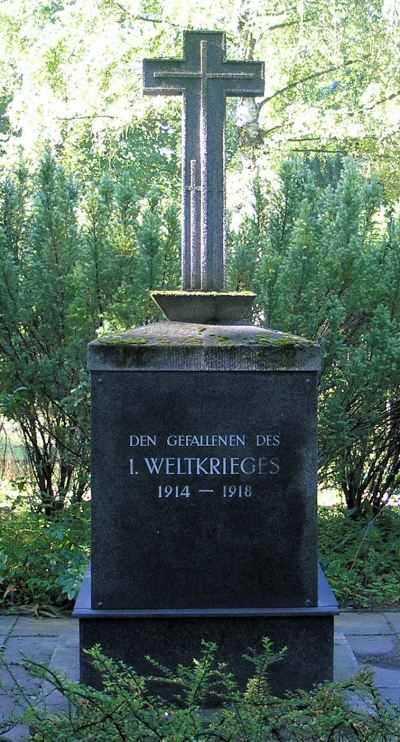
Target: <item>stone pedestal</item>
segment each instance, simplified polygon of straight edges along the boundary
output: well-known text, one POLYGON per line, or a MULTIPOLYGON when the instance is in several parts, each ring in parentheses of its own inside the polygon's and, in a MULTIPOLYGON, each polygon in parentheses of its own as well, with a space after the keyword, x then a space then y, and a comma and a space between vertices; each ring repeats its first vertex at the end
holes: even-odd
POLYGON ((82 651, 98 642, 111 655, 147 672, 146 654, 172 667, 198 656, 202 639, 219 643, 221 654, 244 683, 252 667, 241 658, 251 647, 260 650, 262 637, 268 635, 277 649, 288 646, 287 658, 272 669, 272 688, 277 692, 311 687, 313 683, 332 678, 333 617, 339 610, 323 574, 318 579, 316 501, 317 430, 316 425, 317 382, 320 360, 318 347, 304 339, 247 325, 229 326, 166 322, 121 333, 89 344, 89 363, 92 374, 92 567, 74 609, 81 622, 81 680, 95 685, 99 682, 82 651))

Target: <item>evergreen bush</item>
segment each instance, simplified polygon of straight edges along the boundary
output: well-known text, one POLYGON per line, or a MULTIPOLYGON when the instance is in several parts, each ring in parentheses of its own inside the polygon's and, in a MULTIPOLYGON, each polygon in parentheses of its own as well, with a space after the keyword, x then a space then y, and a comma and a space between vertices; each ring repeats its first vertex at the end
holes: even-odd
POLYGON ((259 180, 255 189, 255 216, 244 222, 237 237, 232 239, 231 286, 251 288, 258 293, 256 318, 271 327, 309 337, 321 343, 323 358, 319 408, 320 472, 321 481, 342 491, 348 508, 354 517, 371 510, 375 514, 400 492, 400 377, 398 372, 400 359, 400 223, 393 211, 385 206, 385 195, 379 182, 373 177, 363 176, 361 167, 351 159, 327 170, 321 179, 321 164, 296 160, 285 162, 281 169, 279 187, 273 188, 259 180))
POLYGON ((12 509, 0 508, 0 609, 11 611, 24 609, 36 614, 58 615, 60 609, 70 608, 76 597, 89 562, 90 544, 90 507, 88 502, 79 504, 75 503, 66 509, 49 517, 42 513, 31 512, 26 506, 12 509))
MULTIPOLYGON (((173 672, 153 661, 157 674, 145 678, 123 663, 108 659, 97 646, 89 652, 92 661, 101 674, 105 689, 98 691, 84 685, 67 681, 58 672, 36 662, 27 661, 27 667, 35 675, 47 681, 49 694, 54 688, 62 693, 67 703, 63 713, 52 712, 51 703, 46 711, 43 697, 38 703, 32 702, 20 719, 31 726, 31 742, 98 742, 102 740, 109 742, 207 742, 277 742, 395 742, 400 736, 400 717, 398 707, 386 705, 381 701, 372 681, 372 673, 365 668, 354 678, 346 682, 321 684, 310 692, 301 691, 280 699, 271 693, 268 678, 269 666, 281 658, 273 651, 269 639, 263 639, 262 654, 246 657, 253 665, 253 674, 245 689, 239 689, 235 678, 226 666, 218 661, 216 645, 204 643, 201 656, 193 660, 192 667, 180 666, 173 672), (153 681, 162 682, 173 690, 174 700, 168 700, 152 691, 153 681), (353 709, 346 702, 344 696, 345 691, 351 694, 353 709), (214 707, 212 711, 208 707, 212 699, 214 707), (354 703, 359 698, 363 699, 362 703, 354 703)), ((4 721, 0 729, 6 733, 12 726, 13 721, 4 721)))
MULTIPOLYGON (((48 152, 33 177, 23 166, 0 183, 0 404, 3 414, 19 423, 26 447, 39 509, 51 514, 71 500, 81 501, 89 486, 88 379, 86 368, 86 345, 95 335, 145 323, 161 317, 147 294, 151 288, 175 288, 179 283, 178 165, 176 159, 160 156, 166 144, 172 153, 176 144, 174 133, 161 134, 157 122, 149 119, 129 136, 102 157, 87 155, 73 179, 58 158, 48 152), (146 174, 146 162, 150 173, 159 168, 158 189, 153 189, 146 174)), ((320 340, 324 357, 320 394, 320 473, 323 483, 342 490, 349 511, 355 517, 371 509, 374 514, 399 493, 400 391, 398 368, 400 357, 400 227, 396 213, 385 205, 385 193, 375 176, 363 174, 362 164, 350 160, 328 162, 285 161, 275 186, 259 177, 255 184, 253 217, 246 217, 237 233, 230 234, 229 287, 234 290, 253 289, 259 294, 252 319, 267 326, 320 340)))
POLYGON ((0 407, 5 416, 18 422, 27 452, 30 468, 25 485, 31 480, 36 497, 35 508, 51 515, 71 501, 81 502, 89 486, 89 389, 86 365, 86 346, 97 334, 151 321, 158 311, 149 296, 149 289, 169 286, 178 280, 178 220, 176 208, 155 191, 142 191, 140 197, 124 179, 102 173, 97 181, 85 183, 75 181, 48 151, 32 178, 23 167, 3 181, 0 187, 0 407))

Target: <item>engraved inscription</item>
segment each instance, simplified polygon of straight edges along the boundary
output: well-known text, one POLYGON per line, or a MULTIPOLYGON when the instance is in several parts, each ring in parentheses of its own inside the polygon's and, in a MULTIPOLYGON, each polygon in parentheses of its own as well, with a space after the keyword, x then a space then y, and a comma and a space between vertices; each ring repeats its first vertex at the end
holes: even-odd
POLYGON ((254 434, 232 433, 220 434, 210 433, 202 434, 170 433, 162 437, 154 432, 146 433, 132 433, 129 437, 129 447, 137 450, 135 456, 129 456, 128 468, 130 476, 135 477, 141 474, 161 479, 161 483, 156 484, 154 492, 159 499, 179 498, 183 501, 194 496, 220 497, 224 499, 233 500, 251 498, 257 491, 257 482, 263 478, 278 477, 281 470, 279 451, 281 443, 281 432, 273 431, 254 434), (221 449, 221 455, 204 455, 205 448, 221 449), (206 486, 207 477, 218 477, 218 486, 206 486), (243 455, 237 455, 237 449, 243 449, 243 455), (246 455, 246 448, 250 448, 251 454, 246 455), (235 449, 230 455, 229 448, 235 449), (260 455, 254 455, 256 449, 260 455), (182 481, 181 477, 185 477, 187 481, 182 481), (245 481, 251 477, 251 481, 245 481))

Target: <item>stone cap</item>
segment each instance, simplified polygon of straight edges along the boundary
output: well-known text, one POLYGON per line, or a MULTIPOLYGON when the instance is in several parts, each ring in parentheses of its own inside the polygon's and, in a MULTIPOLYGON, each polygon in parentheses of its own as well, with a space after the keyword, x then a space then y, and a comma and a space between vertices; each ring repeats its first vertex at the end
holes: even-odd
POLYGON ((88 344, 88 367, 93 371, 236 371, 296 371, 317 372, 321 370, 320 348, 318 343, 293 335, 248 324, 222 325, 203 325, 185 322, 160 322, 105 336, 88 344))

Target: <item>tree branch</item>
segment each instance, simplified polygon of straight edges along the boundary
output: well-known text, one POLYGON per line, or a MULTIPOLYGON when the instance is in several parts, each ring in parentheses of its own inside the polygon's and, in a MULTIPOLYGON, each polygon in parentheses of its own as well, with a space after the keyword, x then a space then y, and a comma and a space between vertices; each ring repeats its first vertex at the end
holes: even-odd
POLYGON ((277 17, 279 16, 289 14, 287 13, 298 11, 298 5, 294 5, 284 10, 268 13, 264 13, 265 17, 277 17))
POLYGON ((302 153, 314 153, 321 154, 319 153, 330 154, 346 154, 346 150, 344 149, 329 149, 323 148, 319 149, 315 148, 316 149, 304 148, 293 148, 289 151, 293 152, 302 153))
POLYGON ((282 124, 278 125, 276 125, 266 130, 261 130, 260 132, 264 138, 265 137, 273 133, 274 131, 279 130, 284 128, 284 125, 282 124))
POLYGON ((308 23, 316 19, 314 14, 313 16, 309 16, 305 18, 299 18, 292 20, 283 22, 273 25, 268 28, 268 32, 282 28, 289 27, 297 25, 303 25, 304 23, 308 23))
POLYGON ((55 117, 56 120, 61 121, 87 120, 88 119, 102 118, 115 119, 116 117, 112 115, 102 114, 92 113, 94 114, 82 115, 76 115, 68 117, 55 117))
POLYGON ((369 111, 378 106, 383 104, 388 101, 392 100, 400 95, 400 90, 397 91, 375 102, 368 105, 363 106, 358 110, 367 110, 369 111))
POLYGON ((156 23, 163 23, 162 19, 157 18, 153 18, 146 16, 137 15, 126 9, 120 2, 114 1, 114 6, 127 16, 134 20, 139 20, 147 22, 156 23))
POLYGON ((279 89, 269 96, 265 97, 260 103, 256 104, 259 111, 262 107, 276 97, 300 85, 323 76, 327 74, 352 65, 370 58, 370 53, 358 59, 349 60, 338 65, 334 65, 306 76, 305 77, 290 83, 283 88, 279 89))

